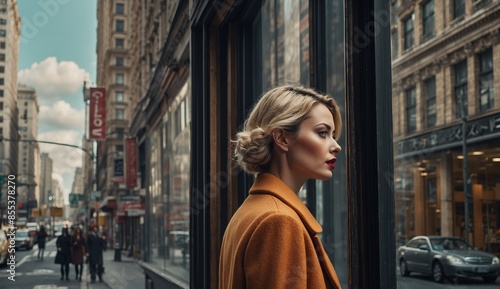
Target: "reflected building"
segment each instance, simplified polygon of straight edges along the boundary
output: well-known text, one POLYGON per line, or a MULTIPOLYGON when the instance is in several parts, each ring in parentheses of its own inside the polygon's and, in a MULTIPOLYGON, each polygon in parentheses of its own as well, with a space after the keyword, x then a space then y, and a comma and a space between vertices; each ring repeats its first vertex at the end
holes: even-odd
MULTIPOLYGON (((89 197, 88 204, 90 223, 97 224, 101 227, 101 231, 112 239, 116 239, 115 234, 115 227, 117 220, 118 203, 120 196, 129 194, 124 182, 125 144, 125 139, 128 135, 128 129, 131 116, 130 107, 132 96, 130 92, 134 82, 130 74, 132 59, 129 54, 131 44, 130 39, 131 31, 135 30, 130 17, 133 1, 127 0, 116 0, 112 1, 100 0, 97 3, 97 45, 96 49, 98 61, 97 70, 96 87, 104 88, 106 92, 106 110, 105 139, 97 140, 96 175, 96 193, 89 197), (96 216, 89 211, 96 209, 96 216)), ((111 243, 109 245, 112 249, 115 244, 111 243)))
POLYGON ((478 1, 419 1, 399 0, 391 2, 391 24, 393 84, 393 108, 395 167, 396 229, 398 245, 417 235, 451 235, 467 237, 471 245, 500 255, 500 20, 500 0, 478 1), (465 229, 465 185, 470 197, 468 209, 470 214, 469 233, 465 229), (464 139, 466 144, 466 172, 464 175, 464 139))
MULTIPOLYGON (((4 0, 0 2, 0 135, 3 139, 0 143, 0 175, 4 176, 11 175, 17 175, 18 169, 18 158, 19 152, 17 143, 18 137, 18 128, 17 89, 18 85, 17 80, 20 32, 21 34, 21 20, 18 11, 17 0, 4 0)), ((6 204, 6 194, 1 195, 0 204, 6 204)))
MULTIPOLYGON (((38 167, 40 164, 40 149, 37 141, 33 142, 23 141, 19 143, 18 170, 18 203, 24 203, 26 208, 18 215, 21 217, 31 218, 31 210, 38 207, 38 203, 40 198, 39 190, 40 176, 40 171, 38 167)), ((34 89, 24 85, 18 85, 18 98, 17 107, 19 112, 18 127, 18 133, 21 140, 38 140, 38 116, 39 112, 38 97, 34 89)))

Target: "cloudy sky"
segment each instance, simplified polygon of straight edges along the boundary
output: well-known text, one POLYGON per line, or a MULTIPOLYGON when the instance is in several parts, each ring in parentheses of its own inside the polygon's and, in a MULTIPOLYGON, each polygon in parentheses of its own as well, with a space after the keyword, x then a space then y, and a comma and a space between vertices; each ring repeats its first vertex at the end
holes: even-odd
MULTIPOLYGON (((84 80, 95 84, 96 66, 96 30, 97 26, 96 9, 96 0, 18 0, 18 7, 22 22, 18 75, 18 82, 36 88, 40 108, 39 115, 39 126, 38 139, 41 140, 80 146, 85 126, 85 106, 82 94, 82 89, 84 80)), ((53 160, 53 178, 59 181, 66 197, 65 202, 68 203, 67 196, 70 192, 74 176, 75 168, 82 165, 82 151, 75 148, 46 144, 40 144, 42 152, 47 152, 53 160)))

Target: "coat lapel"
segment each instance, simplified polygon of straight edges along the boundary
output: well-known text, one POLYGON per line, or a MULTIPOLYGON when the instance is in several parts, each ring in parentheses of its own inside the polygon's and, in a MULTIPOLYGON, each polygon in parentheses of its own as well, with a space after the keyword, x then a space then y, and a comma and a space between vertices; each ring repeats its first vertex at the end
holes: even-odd
POLYGON ((249 190, 249 194, 266 194, 271 195, 279 199, 286 204, 296 212, 309 232, 315 246, 318 257, 327 276, 328 281, 336 288, 341 288, 339 280, 335 270, 323 246, 318 234, 322 232, 322 228, 308 209, 296 194, 291 188, 274 175, 267 173, 259 173, 253 185, 249 190))

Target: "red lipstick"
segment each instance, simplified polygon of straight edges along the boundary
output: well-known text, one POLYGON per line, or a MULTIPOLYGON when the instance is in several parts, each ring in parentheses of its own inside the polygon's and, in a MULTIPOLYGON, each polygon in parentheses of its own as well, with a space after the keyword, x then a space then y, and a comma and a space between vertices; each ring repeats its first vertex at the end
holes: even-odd
POLYGON ((326 162, 330 168, 331 170, 335 169, 335 167, 334 163, 336 162, 336 158, 332 158, 332 159, 326 162))

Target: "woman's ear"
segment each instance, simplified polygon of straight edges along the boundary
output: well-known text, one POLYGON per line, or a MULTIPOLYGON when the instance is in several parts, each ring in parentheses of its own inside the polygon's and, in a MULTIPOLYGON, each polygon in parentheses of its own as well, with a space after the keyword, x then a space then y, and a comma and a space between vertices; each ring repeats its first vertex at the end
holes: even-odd
POLYGON ((273 130, 272 134, 274 145, 277 148, 283 151, 288 151, 288 142, 287 138, 286 133, 287 132, 282 129, 277 129, 273 130))

